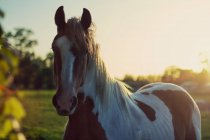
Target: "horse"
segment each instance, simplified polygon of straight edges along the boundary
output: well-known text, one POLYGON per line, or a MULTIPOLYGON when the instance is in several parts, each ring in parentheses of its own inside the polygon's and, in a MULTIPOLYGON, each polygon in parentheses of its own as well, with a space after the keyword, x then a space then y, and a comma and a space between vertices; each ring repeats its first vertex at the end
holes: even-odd
POLYGON ((91 15, 88 9, 84 8, 81 18, 73 17, 66 22, 63 6, 60 6, 57 10, 54 18, 57 29, 57 34, 54 39, 52 44, 52 48, 54 55, 54 75, 57 89, 52 101, 58 115, 69 117, 63 139, 66 140, 201 140, 201 118, 199 109, 195 102, 186 90, 179 86, 171 83, 164 83, 162 82, 149 84, 142 87, 133 94, 128 85, 112 77, 109 73, 102 59, 99 54, 99 45, 95 42, 94 35, 94 26, 91 15))

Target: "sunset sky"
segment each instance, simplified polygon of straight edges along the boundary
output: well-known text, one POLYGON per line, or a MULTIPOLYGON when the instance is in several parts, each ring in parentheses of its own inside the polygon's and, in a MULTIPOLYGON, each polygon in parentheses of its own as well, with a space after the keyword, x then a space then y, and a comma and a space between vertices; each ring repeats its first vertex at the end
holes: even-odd
POLYGON ((210 0, 132 0, 128 1, 124 0, 108 0, 104 1, 94 0, 31 0, 0 0, 0 7, 6 14, 2 22, 5 31, 9 31, 16 27, 23 27, 28 28, 34 31, 34 38, 38 40, 39 44, 35 50, 38 55, 43 57, 50 51, 52 40, 56 33, 56 27, 54 23, 54 16, 56 9, 63 4, 67 19, 73 16, 81 16, 82 12, 82 8, 86 7, 91 12, 93 21, 96 26, 96 41, 101 45, 101 55, 105 62, 108 69, 113 76, 121 77, 127 73, 134 75, 157 74, 161 74, 166 67, 173 65, 183 68, 192 69, 196 71, 202 70, 200 62, 203 58, 200 54, 204 54, 205 56, 210 58, 210 0))

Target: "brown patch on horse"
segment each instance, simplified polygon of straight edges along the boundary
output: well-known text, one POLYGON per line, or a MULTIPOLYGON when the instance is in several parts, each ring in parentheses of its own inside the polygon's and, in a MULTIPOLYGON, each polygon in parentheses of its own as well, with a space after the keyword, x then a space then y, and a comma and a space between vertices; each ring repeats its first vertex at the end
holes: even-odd
POLYGON ((194 126, 192 122, 193 121, 191 121, 189 129, 186 136, 186 140, 196 140, 196 135, 194 126))
POLYGON ((102 127, 98 121, 97 119, 97 115, 93 114, 92 109, 93 111, 94 106, 93 102, 88 96, 85 101, 86 102, 83 102, 84 96, 83 94, 78 94, 78 105, 76 110, 74 114, 70 116, 69 117, 69 121, 67 125, 64 137, 64 140, 107 140, 105 133, 102 127))
POLYGON ((145 114, 150 121, 155 121, 156 117, 155 113, 156 115, 156 113, 154 109, 148 105, 140 101, 136 100, 135 100, 137 103, 139 107, 140 109, 141 107, 141 109, 145 114))
POLYGON ((182 139, 189 140, 194 140, 196 139, 195 135, 196 136, 192 121, 192 115, 194 108, 194 104, 190 96, 188 95, 183 91, 165 90, 155 90, 157 91, 153 91, 152 93, 163 101, 170 111, 172 115, 172 118, 174 130, 175 139, 178 140, 184 140, 182 139))

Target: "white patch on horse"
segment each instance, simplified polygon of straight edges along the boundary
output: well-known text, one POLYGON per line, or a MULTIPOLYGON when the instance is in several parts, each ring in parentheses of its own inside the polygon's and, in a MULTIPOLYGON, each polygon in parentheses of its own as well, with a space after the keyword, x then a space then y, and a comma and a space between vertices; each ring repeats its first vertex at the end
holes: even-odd
MULTIPOLYGON (((145 95, 140 93, 140 91, 133 93, 132 96, 135 100, 136 100, 140 101, 146 104, 155 110, 156 115, 155 113, 156 118, 154 122, 149 121, 148 118, 146 121, 146 115, 140 117, 145 119, 141 125, 143 133, 148 134, 149 134, 149 139, 162 139, 173 140, 174 138, 174 133, 172 119, 172 115, 168 108, 164 103, 164 102, 154 95, 153 94, 145 95)), ((145 137, 144 135, 143 139, 145 137)))
POLYGON ((62 66, 61 76, 61 80, 63 87, 64 88, 68 90, 68 87, 73 84, 73 67, 74 65, 75 57, 71 51, 70 52, 72 45, 71 47, 71 42, 69 40, 66 36, 63 36, 61 37, 56 40, 56 44, 59 48, 61 54, 62 66))
POLYGON ((160 82, 156 83, 153 83, 146 85, 142 87, 137 91, 142 92, 152 93, 153 91, 164 90, 169 90, 178 91, 182 91, 186 92, 187 91, 183 88, 174 84, 170 83, 165 83, 160 82))
POLYGON ((76 96, 76 94, 73 87, 74 83, 73 78, 73 69, 75 58, 75 57, 71 51, 70 51, 72 46, 70 41, 69 40, 66 36, 61 36, 63 37, 58 38, 55 43, 56 43, 56 47, 58 47, 61 59, 62 65, 61 72, 61 76, 62 92, 58 98, 57 102, 60 108, 60 110, 64 110, 69 111, 70 115, 71 114, 74 112, 75 108, 74 108, 71 110, 70 111, 71 105, 69 102, 72 97, 72 96, 76 96))

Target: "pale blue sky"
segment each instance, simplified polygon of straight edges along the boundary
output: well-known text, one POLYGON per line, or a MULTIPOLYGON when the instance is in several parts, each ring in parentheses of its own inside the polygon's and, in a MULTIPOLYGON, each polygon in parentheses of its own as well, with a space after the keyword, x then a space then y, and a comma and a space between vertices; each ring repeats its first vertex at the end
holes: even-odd
POLYGON ((43 56, 48 52, 50 52, 51 43, 53 38, 56 33, 56 28, 54 24, 54 14, 56 10, 60 5, 64 5, 65 14, 67 19, 73 16, 80 16, 84 7, 88 8, 91 12, 93 21, 96 26, 96 35, 97 41, 101 46, 101 54, 111 74, 115 76, 120 77, 127 73, 135 75, 144 74, 160 74, 168 65, 176 65, 183 68, 191 68, 195 70, 200 70, 199 57, 199 53, 203 52, 210 56, 210 1, 206 0, 132 0, 128 1, 124 0, 108 0, 104 1, 94 0, 29 0, 0 0, 0 8, 5 11, 6 16, 3 21, 3 26, 7 32, 15 27, 24 27, 32 29, 35 33, 34 37, 39 41, 39 45, 36 49, 37 54, 43 56))

